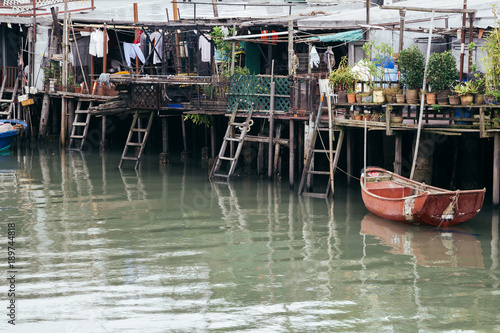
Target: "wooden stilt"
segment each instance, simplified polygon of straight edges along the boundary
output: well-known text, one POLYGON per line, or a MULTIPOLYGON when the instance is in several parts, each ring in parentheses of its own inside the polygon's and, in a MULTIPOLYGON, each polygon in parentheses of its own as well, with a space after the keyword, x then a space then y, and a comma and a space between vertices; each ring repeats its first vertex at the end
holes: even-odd
POLYGON ((44 94, 43 99, 39 129, 38 140, 40 141, 44 141, 47 131, 48 120, 49 116, 50 102, 50 98, 49 94, 44 94))
MULTIPOLYGON (((211 124, 210 128, 211 142, 211 157, 214 158, 215 158, 215 140, 216 142, 215 124, 211 124)), ((215 117, 214 120, 215 122, 215 117)))
MULTIPOLYGON (((277 141, 277 143, 275 143, 274 152, 274 176, 277 177, 279 172, 277 171, 280 169, 278 165, 279 161, 279 155, 280 145, 277 141)), ((282 125, 280 124, 277 128, 276 135, 276 139, 279 139, 281 136, 282 125)))
POLYGON ((68 100, 68 106, 67 111, 68 115, 67 122, 67 133, 71 133, 71 130, 73 125, 75 112, 74 101, 72 100, 68 100))
POLYGON ((500 205, 500 133, 496 132, 494 138, 494 145, 493 168, 493 194, 492 192, 493 208, 498 209, 500 205))
POLYGON ((104 151, 106 148, 107 143, 106 138, 106 126, 107 128, 106 121, 107 121, 106 116, 102 116, 101 125, 101 138, 100 147, 100 151, 104 151))
POLYGON ((184 117, 185 116, 181 115, 181 124, 182 128, 183 142, 183 154, 187 154, 187 144, 186 131, 184 117))
POLYGON ((400 133, 396 133, 395 138, 395 152, 394 169, 394 173, 401 175, 402 169, 402 134, 400 133))
POLYGON ((290 119, 289 122, 289 187, 292 191, 294 188, 294 178, 295 170, 294 166, 295 162, 295 142, 294 123, 293 119, 290 119))
POLYGON ((346 128, 346 145, 347 150, 346 154, 347 162, 347 184, 348 188, 351 184, 352 166, 351 155, 352 157, 351 150, 351 130, 348 128, 346 128))
POLYGON ((168 136, 168 121, 167 117, 163 117, 162 120, 162 152, 160 155, 160 163, 163 164, 168 164, 170 161, 169 145, 168 136))
MULTIPOLYGON (((274 102, 275 86, 275 82, 271 82, 270 95, 270 103, 269 126, 269 136, 268 159, 268 179, 271 180, 272 176, 272 169, 273 153, 273 149, 274 127, 274 102)), ((273 66, 271 67, 274 67, 274 63, 273 61, 273 66)))

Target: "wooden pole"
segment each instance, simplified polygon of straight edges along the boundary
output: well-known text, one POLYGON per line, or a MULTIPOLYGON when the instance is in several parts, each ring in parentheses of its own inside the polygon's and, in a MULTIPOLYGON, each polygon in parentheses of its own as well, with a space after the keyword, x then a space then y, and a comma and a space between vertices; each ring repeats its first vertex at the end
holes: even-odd
MULTIPOLYGON (((416 143, 414 151, 414 156, 410 175, 410 179, 413 179, 414 174, 415 170, 418 153, 420 140, 421 131, 424 105, 424 99, 425 97, 423 93, 421 97, 419 119, 417 131, 416 143)), ((432 13, 429 32, 426 58, 425 69, 424 73, 427 71, 430 53, 432 35, 434 22, 434 11, 432 13)), ((425 90, 426 82, 427 79, 426 74, 424 74, 422 90, 425 90)))
MULTIPOLYGON (((465 43, 465 32, 466 18, 466 14, 465 12, 461 15, 463 15, 462 19, 461 36, 461 47, 460 60, 460 64, 459 81, 462 81, 463 77, 464 65, 465 43)), ((467 0, 464 0, 464 4, 462 8, 467 9, 467 0)))
MULTIPOLYGON (((138 23, 138 4, 136 3, 133 4, 134 18, 134 23, 138 23)), ((139 67, 140 69, 139 59, 137 55, 135 60, 136 66, 136 74, 139 74, 139 67)), ((135 29, 135 33, 134 34, 136 40, 139 36, 139 29, 135 29)))
POLYGON ((493 168, 493 185, 492 194, 493 208, 498 209, 500 205, 500 133, 496 131, 494 138, 494 145, 493 168))
POLYGON ((213 11, 214 15, 215 18, 219 17, 218 13, 217 0, 212 0, 213 11))
POLYGON ((103 30, 103 66, 102 73, 106 73, 107 71, 107 37, 108 39, 107 32, 107 27, 105 26, 103 30))
POLYGON ((394 169, 394 173, 401 175, 402 171, 402 134, 398 132, 395 135, 395 152, 394 169))
POLYGON ((48 122, 50 105, 50 97, 48 93, 43 94, 43 99, 41 113, 39 128, 38 139, 40 142, 44 141, 46 135, 48 122))
POLYGON ((351 144, 351 137, 352 137, 350 128, 346 128, 346 146, 347 150, 346 154, 347 164, 347 184, 349 188, 351 185, 352 166, 351 155, 352 157, 351 144))
MULTIPOLYGON (((236 41, 232 41, 232 52, 231 57, 232 55, 231 62, 231 67, 230 72, 232 76, 234 74, 235 60, 235 55, 236 41)), ((236 36, 236 25, 233 24, 233 37, 236 36)))
MULTIPOLYGON (((270 100, 269 123, 269 138, 268 161, 268 179, 271 180, 272 178, 272 166, 273 156, 274 122, 274 114, 275 86, 275 82, 271 82, 270 95, 270 100)), ((272 67, 274 67, 274 61, 273 59, 273 63, 272 67)))
POLYGON ((289 187, 292 191, 294 189, 295 161, 295 139, 294 124, 294 120, 290 118, 289 123, 289 187))
POLYGON ((289 21, 288 24, 288 76, 292 75, 293 70, 292 66, 293 66, 292 62, 294 54, 293 41, 293 21, 289 21))
MULTIPOLYGON (((473 35, 473 29, 474 17, 475 17, 474 13, 469 13, 469 44, 473 42, 474 38, 473 35)), ((469 48, 468 63, 468 73, 471 73, 471 69, 473 64, 473 49, 471 48, 469 48)))
POLYGON ((400 53, 403 49, 404 45, 404 37, 405 19, 405 15, 406 11, 407 10, 403 9, 399 11, 400 13, 400 27, 399 46, 399 51, 400 53))
MULTIPOLYGON (((62 79, 63 91, 65 92, 67 91, 68 75, 68 56, 69 50, 68 25, 68 5, 67 0, 64 0, 64 17, 63 40, 63 58, 62 79)), ((61 147, 65 147, 66 138, 67 108, 67 104, 66 99, 63 94, 61 101, 61 124, 60 143, 61 147)))

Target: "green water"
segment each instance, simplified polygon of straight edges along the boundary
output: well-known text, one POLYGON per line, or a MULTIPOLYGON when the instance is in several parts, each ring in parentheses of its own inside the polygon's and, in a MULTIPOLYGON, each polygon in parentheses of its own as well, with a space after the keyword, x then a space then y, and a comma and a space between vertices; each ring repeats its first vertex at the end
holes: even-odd
POLYGON ((139 173, 118 170, 119 153, 60 154, 58 150, 43 150, 14 150, 11 155, 0 156, 0 252, 1 281, 0 291, 0 330, 8 332, 453 332, 457 331, 480 332, 500 331, 500 299, 498 257, 498 219, 487 206, 475 219, 453 229, 437 231, 428 227, 412 227, 381 220, 369 214, 363 205, 356 184, 349 190, 339 182, 334 200, 301 198, 289 191, 286 179, 282 184, 250 178, 237 179, 231 184, 210 184, 206 172, 196 160, 186 164, 178 162, 165 167, 158 166, 158 156, 146 156, 139 173), (15 298, 8 297, 10 268, 7 256, 9 224, 15 226, 15 298), (12 298, 15 302, 15 326, 9 324, 8 307, 12 298))

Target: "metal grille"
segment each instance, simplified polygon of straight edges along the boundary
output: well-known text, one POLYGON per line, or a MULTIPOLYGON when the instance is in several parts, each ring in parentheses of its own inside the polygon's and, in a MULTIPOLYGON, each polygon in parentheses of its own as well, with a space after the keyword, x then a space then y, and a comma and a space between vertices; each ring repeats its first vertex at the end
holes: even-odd
MULTIPOLYGON (((228 95, 227 112, 234 112, 237 104, 238 106, 238 111, 248 111, 253 103, 254 103, 254 111, 269 112, 270 108, 270 104, 271 76, 243 75, 232 75, 230 82, 230 90, 228 95)), ((275 92, 274 111, 288 112, 290 107, 290 83, 287 77, 280 77, 274 76, 273 79, 275 83, 275 92)))
MULTIPOLYGON (((2 5, 11 7, 15 11, 22 11, 29 10, 33 8, 33 0, 4 0, 2 5)), ((62 3, 64 1, 60 0, 36 0, 36 5, 37 7, 41 7, 54 4, 62 3)), ((68 0, 68 3, 77 2, 85 3, 89 3, 91 1, 89 0, 68 0)))
POLYGON ((130 98, 129 107, 135 109, 155 109, 155 110, 159 108, 159 89, 157 84, 135 84, 131 86, 130 94, 130 98))

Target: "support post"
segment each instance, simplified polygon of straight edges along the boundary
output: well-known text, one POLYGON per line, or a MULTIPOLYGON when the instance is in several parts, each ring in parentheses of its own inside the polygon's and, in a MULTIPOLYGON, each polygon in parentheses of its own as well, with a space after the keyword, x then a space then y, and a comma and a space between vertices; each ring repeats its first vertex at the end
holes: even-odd
POLYGON ((290 119, 289 122, 289 186, 290 190, 294 190, 294 180, 295 170, 294 166, 295 162, 295 138, 294 127, 294 123, 293 119, 290 119))
POLYGON ((292 75, 293 71, 293 66, 292 62, 294 54, 293 43, 293 21, 289 21, 288 24, 288 76, 292 75))
POLYGON ((48 120, 49 116, 50 102, 50 97, 48 93, 45 93, 43 97, 40 122, 39 126, 38 141, 42 142, 46 139, 45 138, 47 131, 48 120))
POLYGON ((162 117, 162 152, 160 155, 160 164, 168 164, 170 161, 169 145, 168 138, 168 121, 167 117, 162 117))
POLYGON ((494 145, 493 168, 493 187, 492 191, 493 191, 492 195, 493 205, 494 209, 498 209, 500 204, 500 133, 496 131, 494 138, 494 145))
POLYGON ((101 125, 101 135, 100 150, 101 152, 105 150, 106 148, 106 126, 107 128, 106 121, 106 116, 102 116, 101 125))
MULTIPOLYGON (((215 125, 212 123, 210 126, 211 144, 211 157, 214 158, 215 158, 215 143, 216 139, 215 130, 215 125)), ((214 120, 215 122, 215 117, 214 120)))
POLYGON ((346 154, 347 162, 347 186, 350 187, 351 185, 352 166, 351 155, 352 157, 351 142, 351 137, 352 137, 350 128, 346 128, 346 146, 347 150, 346 154))
POLYGON ((402 171, 402 134, 398 131, 395 136, 395 152, 394 169, 394 173, 401 175, 402 171))
MULTIPOLYGON (((460 63, 459 80, 460 81, 462 81, 463 77, 464 65, 465 45, 465 32, 466 18, 466 14, 465 11, 462 15, 461 39, 461 41, 460 63)), ((463 9, 467 9, 467 0, 464 0, 463 9)))
MULTIPOLYGON (((134 23, 138 23, 138 5, 137 3, 133 3, 134 19, 134 23)), ((139 59, 137 55, 135 60, 136 68, 136 74, 139 74, 139 67, 140 69, 139 59)), ((139 29, 135 29, 134 35, 135 39, 137 39, 139 35, 139 29)))
MULTIPOLYGON (((270 97, 270 101, 269 124, 269 138, 268 161, 268 179, 271 180, 272 178, 272 170, 273 152, 274 130, 274 104, 275 86, 275 82, 271 82, 270 97)), ((274 66, 274 62, 273 60, 273 64, 274 66)))
POLYGON ((405 21, 405 17, 406 9, 402 9, 399 11, 400 15, 400 26, 399 45, 399 51, 400 53, 403 49, 404 45, 404 37, 405 21))

